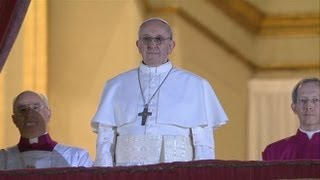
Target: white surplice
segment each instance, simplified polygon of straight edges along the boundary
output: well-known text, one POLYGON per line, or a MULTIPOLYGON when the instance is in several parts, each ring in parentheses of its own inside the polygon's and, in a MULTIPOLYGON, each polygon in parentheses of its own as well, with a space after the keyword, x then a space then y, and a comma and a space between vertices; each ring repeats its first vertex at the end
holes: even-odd
POLYGON ((90 158, 88 152, 83 149, 75 147, 68 146, 60 144, 57 144, 52 151, 44 151, 34 150, 30 151, 20 152, 17 146, 13 146, 5 149, 0 150, 0 170, 22 169, 25 168, 43 168, 64 167, 77 167, 81 166, 86 167, 92 167, 93 163, 90 158))
POLYGON ((220 103, 208 81, 199 76, 187 71, 173 67, 171 62, 170 61, 158 67, 150 67, 142 64, 137 68, 119 75, 107 82, 102 95, 98 109, 91 123, 94 132, 98 133, 95 165, 100 166, 154 164, 163 162, 186 161, 204 159, 215 159, 214 148, 213 129, 227 123, 227 117, 220 103), (145 103, 149 103, 148 110, 152 115, 147 117, 146 125, 142 126, 141 121, 142 117, 137 115, 143 111, 145 103), (139 78, 140 80, 143 94, 146 102, 144 102, 139 85, 139 78), (154 94, 164 79, 165 80, 160 88, 154 96, 154 94), (140 75, 138 78, 138 69, 140 75))

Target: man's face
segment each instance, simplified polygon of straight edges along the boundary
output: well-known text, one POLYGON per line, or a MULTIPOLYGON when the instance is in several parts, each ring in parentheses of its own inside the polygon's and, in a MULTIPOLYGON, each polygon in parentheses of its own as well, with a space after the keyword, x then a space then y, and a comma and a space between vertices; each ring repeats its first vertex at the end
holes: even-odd
POLYGON ((145 24, 141 29, 139 36, 139 40, 137 40, 136 44, 138 48, 143 60, 145 64, 155 67, 160 65, 166 62, 168 58, 168 56, 172 51, 175 45, 174 41, 169 38, 171 38, 166 25, 161 22, 157 21, 150 21, 145 24))
POLYGON ((19 129, 21 136, 27 138, 32 138, 37 137, 43 134, 47 131, 47 124, 50 118, 51 113, 47 106, 47 105, 39 95, 35 93, 31 92, 24 92, 18 96, 14 104, 14 113, 12 116, 13 121, 18 129, 19 129))
POLYGON ((300 127, 304 130, 310 131, 319 130, 320 128, 320 97, 320 84, 315 82, 308 82, 299 87, 297 97, 297 102, 294 104, 292 104, 292 109, 294 112, 298 117, 300 121, 300 127))

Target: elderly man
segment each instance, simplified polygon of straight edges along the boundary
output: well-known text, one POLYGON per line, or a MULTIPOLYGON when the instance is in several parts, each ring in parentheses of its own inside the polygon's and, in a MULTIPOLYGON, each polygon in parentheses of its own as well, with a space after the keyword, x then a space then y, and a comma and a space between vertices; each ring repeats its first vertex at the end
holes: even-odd
POLYGON ((320 82, 319 78, 306 78, 297 83, 293 90, 292 95, 292 102, 291 107, 293 111, 299 118, 300 126, 296 134, 292 136, 278 141, 271 144, 267 146, 262 154, 264 160, 283 160, 306 159, 320 159, 320 95, 320 82))
POLYGON ((103 92, 100 104, 91 124, 93 128, 94 132, 98 133, 97 140, 97 146, 95 166, 124 166, 150 164, 179 161, 188 161, 204 159, 215 159, 213 132, 214 128, 226 123, 227 119, 226 115, 220 103, 208 81, 190 72, 174 67, 168 56, 173 50, 175 46, 172 31, 168 23, 162 19, 158 18, 151 18, 142 23, 139 29, 139 39, 135 42, 142 57, 142 61, 139 67, 119 75, 108 81, 103 92))
POLYGON ((19 130, 21 136, 19 143, 15 146, 0 150, 0 170, 18 169, 27 168, 41 168, 64 167, 79 167, 77 166, 91 167, 93 163, 90 159, 88 152, 80 148, 68 146, 60 144, 53 140, 52 140, 47 131, 47 125, 51 116, 51 112, 46 97, 35 92, 29 91, 24 91, 16 97, 13 103, 13 113, 12 118, 14 123, 19 130))

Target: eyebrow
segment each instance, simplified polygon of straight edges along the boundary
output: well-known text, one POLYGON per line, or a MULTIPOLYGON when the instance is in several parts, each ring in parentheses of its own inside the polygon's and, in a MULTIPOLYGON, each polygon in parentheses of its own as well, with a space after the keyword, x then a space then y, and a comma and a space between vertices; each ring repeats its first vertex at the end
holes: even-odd
POLYGON ((148 34, 143 34, 145 35, 141 35, 141 37, 147 37, 145 36, 154 37, 164 37, 166 35, 157 34, 159 35, 153 36, 152 36, 148 34))
POLYGON ((303 96, 298 97, 301 98, 311 98, 309 97, 314 98, 319 98, 320 96, 316 95, 312 95, 308 96, 303 95, 303 96))
POLYGON ((16 107, 26 106, 27 105, 32 105, 30 104, 35 105, 43 105, 40 103, 26 103, 28 104, 24 103, 18 103, 20 104, 16 104, 16 107))

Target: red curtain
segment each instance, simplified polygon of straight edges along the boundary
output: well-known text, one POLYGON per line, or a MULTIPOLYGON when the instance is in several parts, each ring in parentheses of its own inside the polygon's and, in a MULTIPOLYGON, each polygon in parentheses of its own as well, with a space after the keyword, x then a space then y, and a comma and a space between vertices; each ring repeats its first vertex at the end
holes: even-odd
POLYGON ((143 166, 104 168, 100 167, 84 168, 80 167, 76 168, 64 168, 42 169, 26 169, 20 170, 0 171, 0 180, 53 180, 79 180, 83 179, 94 180, 159 180, 210 180, 208 179, 226 180, 230 179, 235 180, 252 180, 275 179, 320 179, 320 160, 308 161, 272 161, 268 162, 256 161, 233 161, 211 160, 208 161, 181 162, 155 165, 143 166))
POLYGON ((0 73, 5 63, 11 49, 16 38, 27 10, 30 0, 0 0, 0 73))

